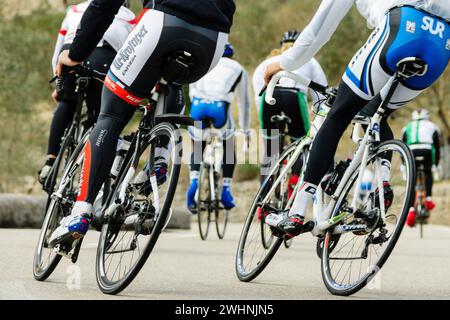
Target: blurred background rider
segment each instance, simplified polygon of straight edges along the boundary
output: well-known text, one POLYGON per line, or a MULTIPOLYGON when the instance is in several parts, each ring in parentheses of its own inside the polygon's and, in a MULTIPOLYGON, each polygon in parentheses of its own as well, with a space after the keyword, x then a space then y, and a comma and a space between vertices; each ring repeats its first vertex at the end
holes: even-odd
MULTIPOLYGON (((231 110, 232 103, 236 95, 239 112, 239 125, 248 140, 250 132, 250 104, 249 82, 247 73, 240 63, 233 59, 234 49, 231 44, 227 44, 222 57, 214 69, 197 82, 190 85, 190 92, 191 104, 190 115, 194 120, 199 121, 207 119, 212 121, 213 128, 220 129, 223 143, 222 183, 221 201, 226 210, 236 206, 231 192, 231 188, 236 161, 235 148, 235 135, 236 127, 231 110)), ((195 194, 197 190, 200 165, 203 152, 206 146, 206 138, 209 131, 194 127, 189 127, 189 133, 194 143, 193 151, 191 156, 190 175, 190 185, 187 195, 187 207, 192 213, 196 213, 195 194)))
MULTIPOLYGON (((433 177, 433 171, 438 176, 440 157, 440 133, 437 125, 430 120, 430 114, 428 110, 422 109, 412 112, 412 120, 403 128, 402 135, 402 139, 411 149, 417 161, 417 158, 422 158, 421 162, 424 167, 426 191, 426 196, 425 206, 428 212, 435 208, 435 204, 432 199, 433 177)), ((416 215, 413 207, 409 213, 407 219, 407 225, 414 226, 416 215)))

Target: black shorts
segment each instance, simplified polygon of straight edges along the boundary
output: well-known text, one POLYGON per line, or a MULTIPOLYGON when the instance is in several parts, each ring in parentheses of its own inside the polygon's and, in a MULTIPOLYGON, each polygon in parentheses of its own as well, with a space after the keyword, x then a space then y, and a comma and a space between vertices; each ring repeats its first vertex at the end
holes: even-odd
POLYGON ((261 128, 266 131, 263 134, 270 138, 274 138, 274 130, 278 129, 276 124, 271 120, 272 116, 284 114, 291 119, 291 123, 288 124, 288 133, 292 139, 298 139, 304 136, 308 133, 310 127, 310 123, 307 104, 307 100, 305 94, 296 89, 286 88, 276 88, 274 92, 274 97, 277 102, 275 105, 268 105, 263 98, 261 102, 260 111, 260 120, 261 128))
POLYGON ((228 34, 223 33, 197 26, 175 17, 156 10, 147 10, 141 17, 140 21, 130 34, 125 43, 118 53, 113 63, 106 79, 105 84, 108 88, 123 100, 132 105, 139 105, 144 98, 148 98, 153 88, 163 75, 163 68, 168 57, 179 51, 189 52, 193 58, 188 77, 184 79, 185 83, 192 83, 198 80, 216 65, 223 54, 224 48, 228 38, 228 34))

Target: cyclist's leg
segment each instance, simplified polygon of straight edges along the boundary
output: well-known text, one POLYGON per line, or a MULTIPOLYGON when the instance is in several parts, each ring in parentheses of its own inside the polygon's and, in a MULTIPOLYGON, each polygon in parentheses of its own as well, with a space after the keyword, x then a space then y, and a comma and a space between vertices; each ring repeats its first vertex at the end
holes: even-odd
MULTIPOLYGON (((302 138, 308 134, 310 126, 310 121, 308 111, 307 98, 305 94, 300 91, 296 92, 292 90, 286 90, 283 94, 282 104, 283 112, 291 119, 291 123, 288 124, 288 133, 292 142, 302 138)), ((299 178, 303 164, 303 160, 300 156, 292 168, 292 173, 288 183, 288 197, 290 198, 299 180, 299 178)))
POLYGON ((190 162, 190 185, 186 195, 187 203, 187 209, 194 213, 197 206, 195 199, 195 197, 198 187, 198 181, 200 172, 200 168, 203 156, 204 151, 206 147, 206 142, 201 139, 197 139, 192 135, 191 131, 191 127, 189 132, 191 136, 192 144, 192 150, 190 162))
POLYGON ((61 145, 61 140, 67 127, 68 127, 73 119, 75 111, 76 105, 76 99, 64 99, 58 103, 54 113, 51 125, 49 138, 48 145, 48 151, 47 153, 50 158, 51 155, 54 159, 58 155, 61 145))
POLYGON ((60 101, 58 103, 54 112, 50 128, 50 134, 49 132, 47 157, 43 167, 39 170, 38 175, 39 182, 43 184, 47 178, 59 152, 61 147, 61 141, 65 131, 72 122, 76 108, 77 100, 75 90, 75 77, 68 77, 65 84, 66 91, 70 91, 70 93, 60 101))
POLYGON ((92 205, 104 181, 107 177, 111 168, 119 135, 122 130, 134 114, 136 107, 150 92, 161 76, 164 58, 175 51, 189 51, 196 59, 197 63, 191 68, 189 81, 196 81, 209 71, 216 64, 222 54, 228 35, 192 25, 182 20, 155 10, 149 10, 144 14, 118 54, 105 81, 100 115, 84 151, 85 159, 83 165, 83 171, 80 181, 80 192, 72 212, 73 218, 67 225, 63 225, 55 231, 55 237, 60 233, 68 233, 75 229, 83 230, 82 235, 87 231, 86 225, 92 212, 92 205))
POLYGON ((226 209, 230 209, 235 207, 234 198, 232 195, 231 189, 236 162, 235 130, 226 130, 223 142, 223 154, 222 171, 223 175, 222 186, 221 199, 222 203, 226 209))
POLYGON ((195 196, 198 188, 198 181, 200 173, 200 168, 206 146, 206 136, 209 132, 208 129, 204 129, 205 124, 201 121, 207 117, 208 104, 205 104, 202 99, 195 98, 191 101, 190 112, 191 118, 196 122, 194 126, 190 126, 188 130, 192 143, 192 151, 190 159, 190 185, 186 195, 187 207, 192 213, 196 213, 197 204, 195 200, 195 196))

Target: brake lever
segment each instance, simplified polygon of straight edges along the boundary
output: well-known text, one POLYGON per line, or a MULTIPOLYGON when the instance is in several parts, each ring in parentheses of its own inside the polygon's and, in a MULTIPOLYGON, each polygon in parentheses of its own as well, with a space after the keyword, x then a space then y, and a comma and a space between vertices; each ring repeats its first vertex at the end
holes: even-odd
POLYGON ((51 84, 55 82, 58 78, 58 75, 56 75, 48 82, 51 84))

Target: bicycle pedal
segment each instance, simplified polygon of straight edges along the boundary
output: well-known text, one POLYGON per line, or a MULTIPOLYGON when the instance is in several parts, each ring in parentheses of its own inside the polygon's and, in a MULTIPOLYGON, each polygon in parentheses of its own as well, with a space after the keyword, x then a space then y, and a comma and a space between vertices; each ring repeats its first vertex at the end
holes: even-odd
POLYGON ((72 254, 71 250, 73 249, 67 250, 68 248, 62 244, 57 244, 54 248, 54 252, 59 255, 69 259, 72 259, 73 252, 72 254))

